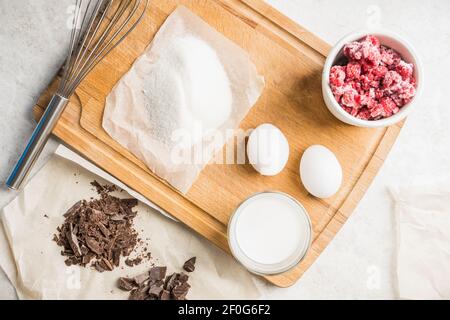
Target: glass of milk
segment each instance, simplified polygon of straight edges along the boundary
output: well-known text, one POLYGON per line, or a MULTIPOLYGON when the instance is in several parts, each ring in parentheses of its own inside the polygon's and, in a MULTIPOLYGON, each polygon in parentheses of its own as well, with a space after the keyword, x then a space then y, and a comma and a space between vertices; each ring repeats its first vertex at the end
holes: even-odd
POLYGON ((261 275, 270 275, 282 273, 295 267, 305 256, 311 244, 312 236, 312 225, 308 214, 304 207, 294 198, 284 193, 271 191, 254 194, 241 203, 232 216, 228 226, 228 239, 230 248, 234 257, 253 273, 261 275))

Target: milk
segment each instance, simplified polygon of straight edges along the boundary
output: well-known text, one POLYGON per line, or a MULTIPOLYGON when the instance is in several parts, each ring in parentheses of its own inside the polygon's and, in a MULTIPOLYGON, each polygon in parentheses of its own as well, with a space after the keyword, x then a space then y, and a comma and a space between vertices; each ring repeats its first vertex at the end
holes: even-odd
POLYGON ((283 272, 293 267, 302 259, 310 245, 311 237, 311 224, 305 209, 293 198, 285 194, 274 192, 265 192, 252 196, 240 205, 231 219, 229 229, 229 240, 231 249, 236 258, 250 270, 257 273, 270 274, 283 272))

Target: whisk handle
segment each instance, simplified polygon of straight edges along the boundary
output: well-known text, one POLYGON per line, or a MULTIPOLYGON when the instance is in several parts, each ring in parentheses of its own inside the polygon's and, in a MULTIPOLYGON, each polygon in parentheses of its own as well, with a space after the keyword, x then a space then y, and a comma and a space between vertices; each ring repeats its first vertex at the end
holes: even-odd
POLYGON ((55 94, 52 98, 32 135, 26 147, 6 182, 7 187, 11 189, 19 189, 21 185, 27 176, 43 149, 50 136, 52 131, 65 108, 68 102, 68 99, 57 94, 55 94))

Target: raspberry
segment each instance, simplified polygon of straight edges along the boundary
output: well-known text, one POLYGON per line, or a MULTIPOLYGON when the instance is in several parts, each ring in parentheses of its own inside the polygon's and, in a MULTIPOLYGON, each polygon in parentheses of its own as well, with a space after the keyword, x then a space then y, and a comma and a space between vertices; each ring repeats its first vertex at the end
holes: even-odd
POLYGON ((343 51, 345 56, 350 60, 358 60, 362 59, 361 45, 362 44, 357 41, 355 41, 345 45, 343 51))
POLYGON ((394 50, 385 46, 381 45, 380 49, 381 57, 381 62, 382 62, 387 66, 391 68, 395 68, 395 67, 401 60, 401 58, 399 54, 394 50))
POLYGON ((376 66, 370 70, 370 75, 372 75, 374 80, 381 80, 384 76, 385 78, 386 73, 388 72, 388 68, 384 66, 376 66))
POLYGON ((408 79, 412 76, 413 70, 413 65, 402 60, 397 65, 395 70, 401 75, 403 80, 407 80, 408 79))
POLYGON ((341 99, 341 103, 346 106, 349 107, 355 108, 360 106, 359 100, 359 96, 358 92, 354 89, 350 89, 352 90, 346 90, 341 99))
POLYGON ((370 120, 371 116, 369 109, 365 108, 361 108, 358 113, 356 117, 363 120, 370 120))
POLYGON ((361 71, 361 65, 358 63, 354 61, 353 62, 349 62, 346 67, 346 75, 347 79, 356 79, 360 77, 361 71))
POLYGON ((380 47, 380 43, 379 39, 372 35, 367 35, 363 40, 363 41, 368 42, 370 42, 373 46, 380 47))
POLYGON ((413 75, 414 66, 402 60, 400 55, 394 50, 382 45, 376 37, 369 35, 360 40, 345 44, 343 51, 349 62, 344 66, 332 66, 330 73, 330 86, 336 100, 345 111, 354 117, 365 120, 376 120, 391 116, 397 112, 414 97, 416 91, 415 87, 416 81, 413 75))
POLYGON ((383 87, 387 89, 394 89, 393 86, 402 82, 402 78, 400 74, 399 74, 395 71, 388 71, 385 76, 382 83, 383 83, 383 87))
POLYGON ((381 99, 381 103, 380 104, 383 108, 384 110, 384 114, 382 114, 386 117, 392 116, 393 114, 398 112, 399 109, 395 102, 390 98, 389 97, 385 97, 381 99))
POLYGON ((329 80, 331 85, 336 86, 340 86, 344 85, 344 81, 346 76, 345 69, 345 67, 341 66, 334 66, 331 68, 329 80))

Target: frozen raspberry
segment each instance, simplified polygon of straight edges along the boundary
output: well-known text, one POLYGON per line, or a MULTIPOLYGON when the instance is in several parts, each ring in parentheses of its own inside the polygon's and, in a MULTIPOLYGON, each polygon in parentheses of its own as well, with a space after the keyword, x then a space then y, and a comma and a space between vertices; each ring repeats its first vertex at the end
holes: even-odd
POLYGON ((380 48, 381 58, 381 62, 382 62, 391 69, 396 67, 396 65, 400 62, 401 58, 399 54, 394 50, 385 46, 382 45, 380 48))
POLYGON ((376 119, 378 119, 385 116, 385 111, 382 105, 381 104, 377 104, 374 108, 370 109, 370 114, 371 118, 376 119))
POLYGON ((370 120, 371 116, 371 114, 369 110, 370 109, 365 108, 361 108, 359 111, 357 116, 356 117, 363 120, 370 120))
POLYGON ((413 65, 402 60, 397 65, 395 70, 401 75, 403 80, 407 80, 408 79, 412 76, 413 70, 413 65))
POLYGON ((376 89, 378 90, 375 90, 375 97, 378 101, 379 100, 384 96, 384 90, 380 89, 376 89))
POLYGON ((361 60, 363 56, 362 55, 361 47, 362 47, 361 43, 357 41, 352 41, 354 42, 349 43, 344 46, 343 52, 346 57, 350 60, 361 60))
POLYGON ((392 87, 402 82, 402 78, 401 75, 396 72, 397 71, 392 71, 388 71, 385 76, 382 83, 384 88, 389 89, 391 89, 396 90, 392 87))
POLYGON ((399 111, 399 109, 395 102, 390 98, 389 97, 385 97, 381 99, 381 101, 380 105, 383 107, 384 111, 383 115, 384 117, 388 117, 391 116, 399 111))
POLYGON ((363 40, 363 41, 368 42, 370 42, 373 46, 380 47, 380 43, 379 39, 372 35, 367 35, 363 40))
POLYGON ((329 80, 331 85, 336 86, 342 86, 344 85, 344 81, 346 76, 345 67, 341 66, 333 66, 330 71, 330 75, 329 80))
POLYGON ((367 70, 371 67, 375 67, 378 66, 381 61, 381 54, 378 48, 374 46, 369 42, 364 42, 362 48, 363 56, 366 68, 364 69, 367 70))
POLYGON ((349 62, 346 67, 346 78, 349 79, 356 79, 360 77, 361 71, 361 66, 358 62, 352 61, 354 62, 349 62))
POLYGON ((359 100, 359 96, 358 92, 354 89, 350 89, 345 91, 341 99, 341 103, 344 105, 348 107, 356 108, 360 106, 359 100))
POLYGON ((396 51, 381 45, 376 37, 369 35, 358 41, 352 42, 344 46, 344 54, 348 59, 348 63, 344 66, 333 66, 330 72, 330 86, 336 100, 345 111, 356 118, 367 120, 376 120, 391 116, 396 113, 413 98, 416 92, 415 85, 416 81, 413 75, 414 66, 402 60, 400 56, 396 51))
POLYGON ((399 97, 403 99, 408 101, 412 99, 414 96, 416 92, 415 86, 410 83, 406 81, 405 81, 401 83, 400 91, 399 89, 398 93, 399 97))
POLYGON ((384 66, 379 66, 372 68, 369 73, 373 78, 373 80, 381 80, 384 76, 385 78, 386 73, 388 72, 388 68, 384 66))

